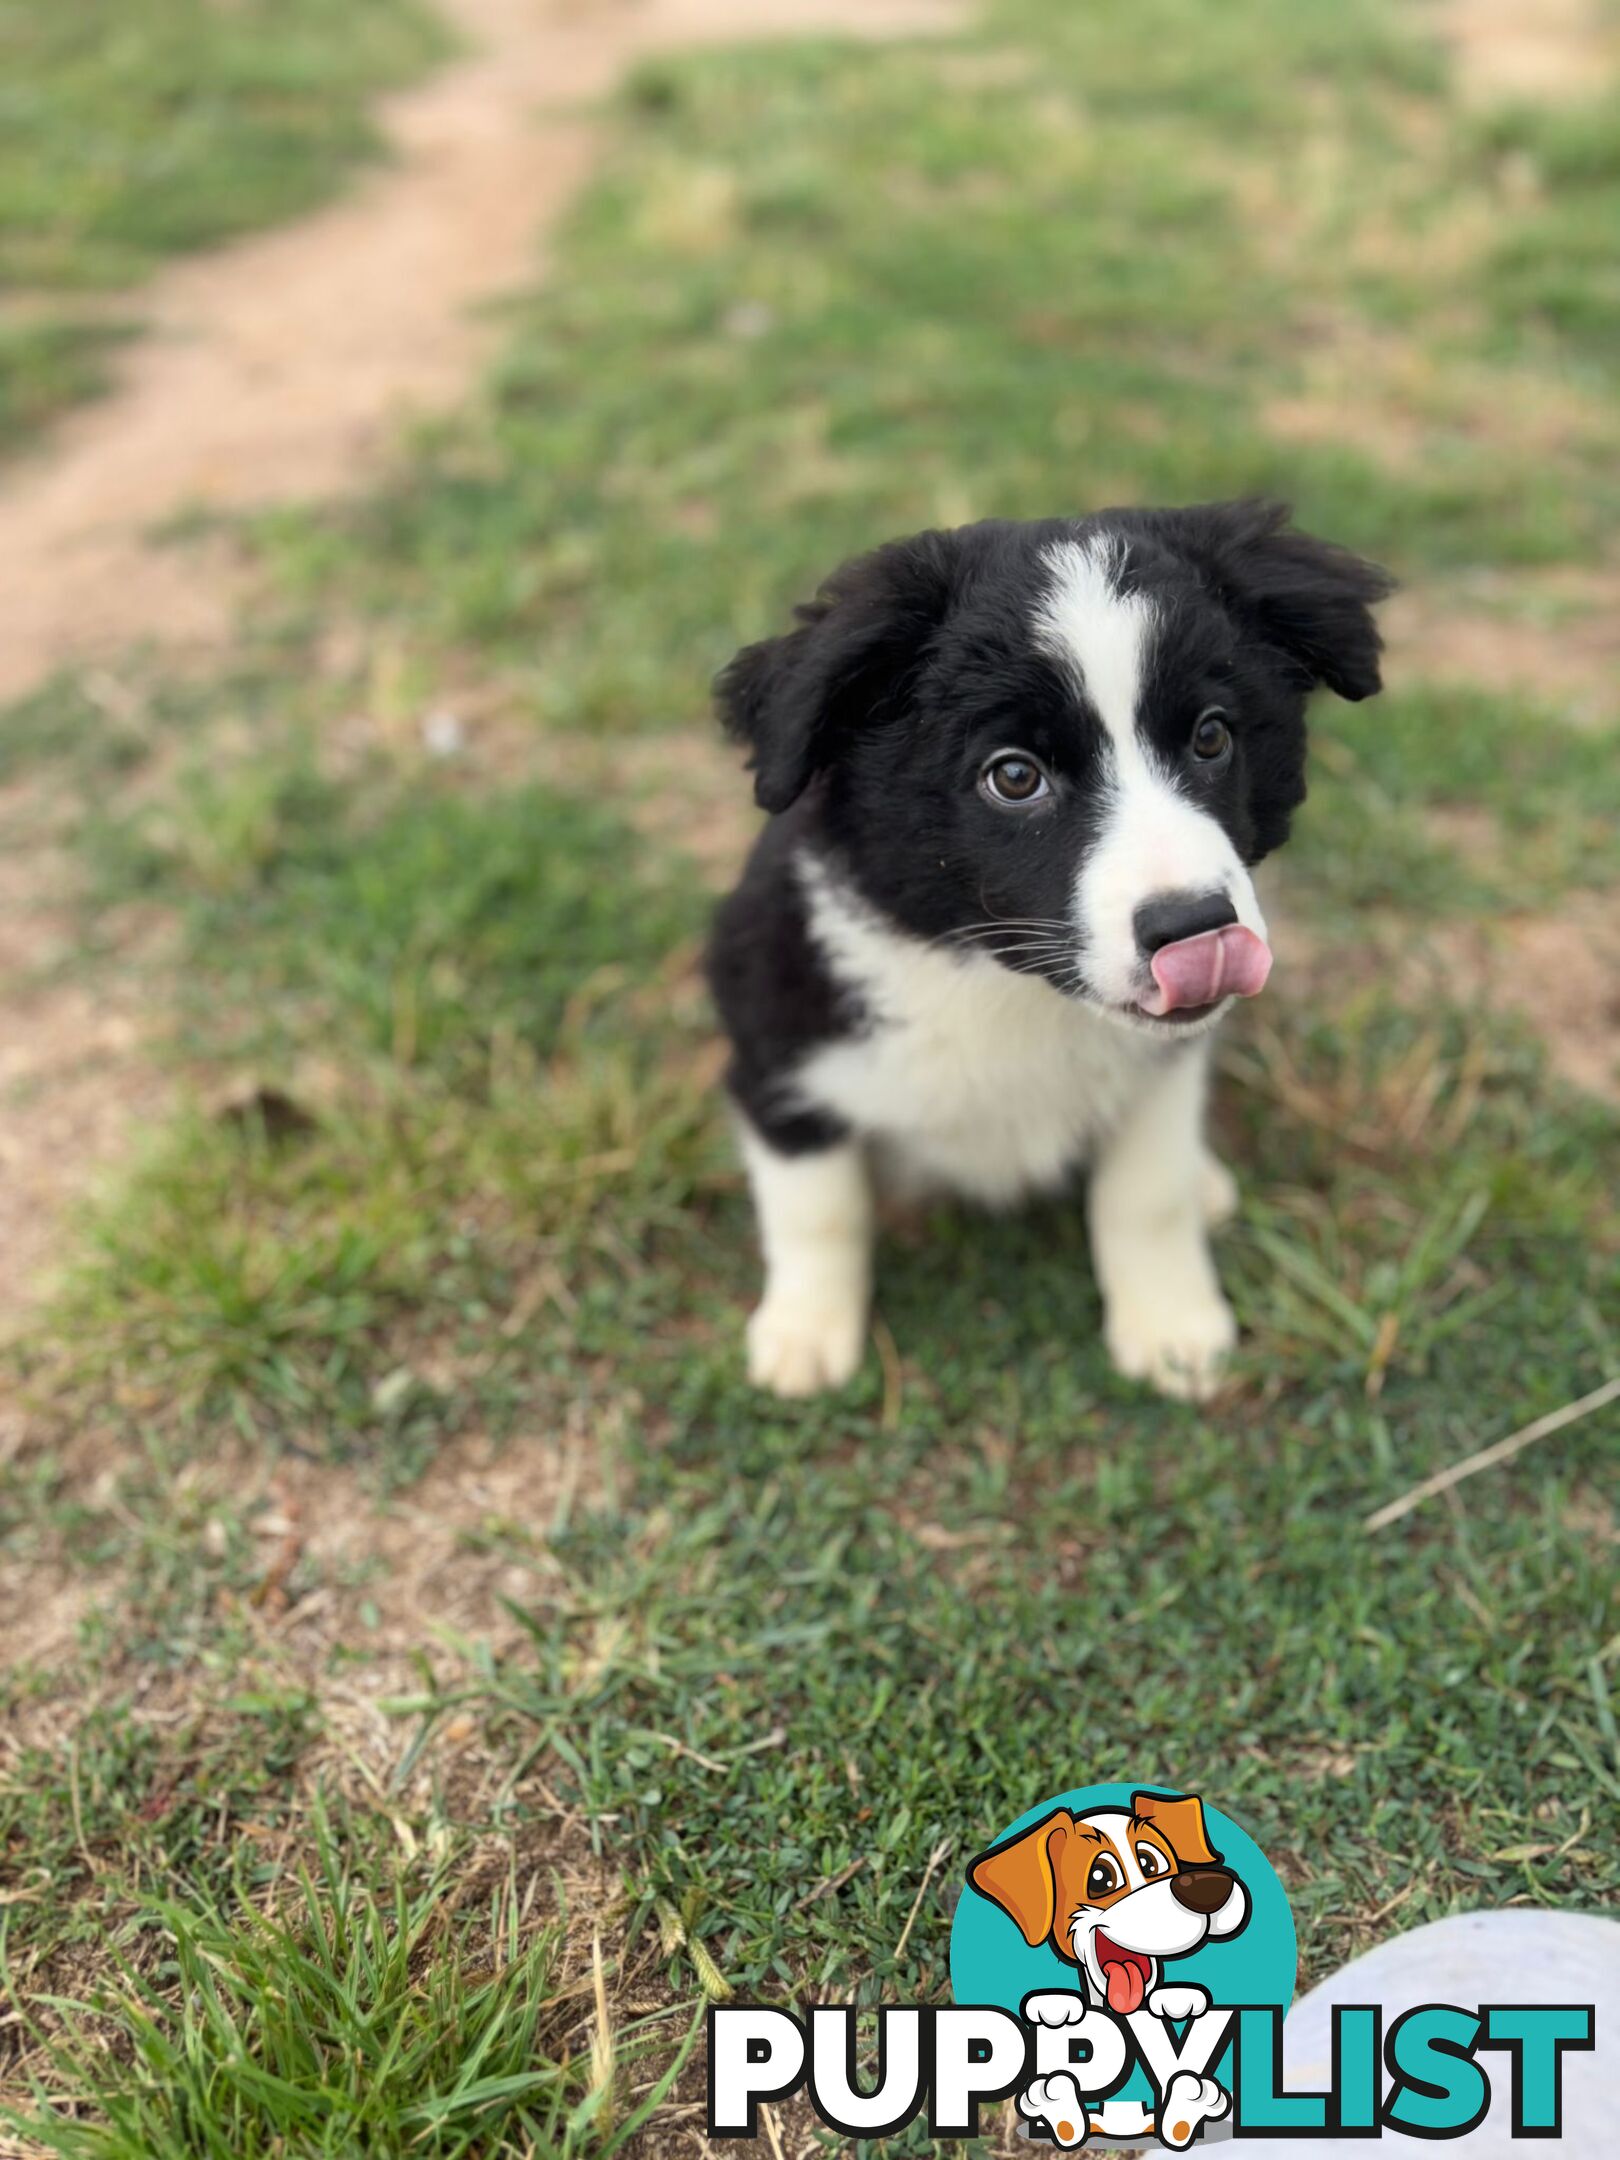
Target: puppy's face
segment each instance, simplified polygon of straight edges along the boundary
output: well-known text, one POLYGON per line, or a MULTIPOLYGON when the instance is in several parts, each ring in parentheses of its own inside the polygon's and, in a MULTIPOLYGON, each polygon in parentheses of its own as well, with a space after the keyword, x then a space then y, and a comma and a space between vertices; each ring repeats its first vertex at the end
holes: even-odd
POLYGON ((1048 1939, 1058 1954, 1085 1974, 1093 1996, 1124 2017, 1139 2009, 1159 1981, 1163 1960, 1189 1954, 1211 1937, 1231 1937, 1245 1925, 1250 1907, 1245 1888, 1209 1845, 1200 1799, 1137 1792, 1129 1808, 1098 1808, 1077 1819, 1062 1809, 1010 1842, 979 1857, 968 1871, 972 1885, 1010 1913, 1031 1945, 1048 1939))
POLYGON ((1231 998, 1260 988, 1270 961, 1250 869, 1283 839, 1304 790, 1306 697, 1321 682, 1354 699, 1377 690, 1379 639, 1369 609, 1388 581, 1356 558, 1289 530, 1274 506, 1238 504, 1024 525, 990 524, 898 542, 837 572, 790 635, 747 649, 720 680, 721 704, 731 730, 752 744, 759 801, 781 811, 812 785, 844 872, 903 928, 1045 979, 1130 1027, 1166 1033, 1207 1028, 1231 998))

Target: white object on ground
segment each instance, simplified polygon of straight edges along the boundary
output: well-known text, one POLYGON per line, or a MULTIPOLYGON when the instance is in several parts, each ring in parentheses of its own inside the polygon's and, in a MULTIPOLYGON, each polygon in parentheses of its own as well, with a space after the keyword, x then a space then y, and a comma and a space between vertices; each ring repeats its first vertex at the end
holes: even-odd
MULTIPOLYGON (((1476 2160, 1523 2160, 1531 2152, 1559 2151, 1586 2160, 1607 2160, 1617 2149, 1613 2064, 1620 2030, 1620 1922, 1589 1915, 1509 1909, 1452 1916, 1405 1933, 1361 1956, 1302 1997, 1285 2020, 1285 2084, 1291 2090, 1326 2090, 1331 2076, 1331 2013, 1334 2005, 1379 2004, 1386 2032, 1401 2012, 1428 2003, 1451 2003, 1472 2010, 1485 2003, 1595 2005, 1595 2050, 1564 2053, 1562 2137, 1528 2142, 1511 2138, 1510 2058, 1501 2050, 1481 2050, 1478 2059, 1492 2087, 1492 2106, 1478 2129, 1438 2146, 1388 2132, 1376 2144, 1360 2137, 1241 2140, 1272 2160, 1366 2160, 1374 2152, 1397 2156, 1444 2152, 1476 2160)), ((1221 2125, 1209 2125, 1206 2141, 1221 2137, 1221 2125)))

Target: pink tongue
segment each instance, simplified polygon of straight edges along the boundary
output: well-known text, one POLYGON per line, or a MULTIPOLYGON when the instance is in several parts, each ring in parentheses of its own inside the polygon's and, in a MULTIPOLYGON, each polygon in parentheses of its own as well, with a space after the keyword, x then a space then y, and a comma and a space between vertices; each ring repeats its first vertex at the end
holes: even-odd
POLYGON ((1118 2015, 1129 2015, 1139 2008, 1144 1998, 1145 1988, 1141 1970, 1135 1963, 1127 1961, 1110 1962, 1104 1967, 1109 2007, 1118 2015))
POLYGON ((1254 996, 1264 987, 1272 965, 1272 954, 1263 940, 1247 928, 1231 925, 1161 947, 1152 957, 1151 966, 1157 991, 1142 1000, 1144 1010, 1158 1018, 1180 1009, 1206 1005, 1228 996, 1254 996))

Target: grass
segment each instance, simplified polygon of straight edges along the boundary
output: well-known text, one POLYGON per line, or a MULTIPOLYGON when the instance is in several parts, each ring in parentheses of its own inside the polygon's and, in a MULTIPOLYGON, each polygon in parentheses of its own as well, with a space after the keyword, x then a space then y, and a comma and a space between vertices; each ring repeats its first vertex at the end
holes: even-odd
POLYGON ((184 1898, 149 1897, 141 1916, 164 1943, 155 1971, 118 1967, 114 2016, 129 2038, 130 2058, 110 2067, 97 2023, 111 2004, 60 2004, 64 2028, 46 2049, 54 2085, 98 2104, 98 2120, 45 2122, 44 2150, 99 2160, 222 2151, 248 2156, 419 2152, 444 2160, 483 2150, 492 2122, 536 2152, 621 2151, 668 2090, 682 2053, 636 2109, 616 2117, 611 2086, 591 2080, 589 2065, 547 2058, 547 2018, 556 2023, 559 1929, 526 1930, 511 1880, 492 1895, 485 1962, 474 1965, 458 1944, 442 1879, 434 1872, 416 1888, 348 1824, 318 1813, 310 1829, 313 1854, 275 1909, 223 1909, 194 1884, 184 1898))
POLYGON ((377 89, 400 82, 446 48, 431 15, 408 0, 356 0, 335 13, 315 0, 138 0, 84 0, 60 10, 6 0, 0 7, 0 290, 19 315, 0 322, 0 449, 15 447, 61 409, 101 385, 107 351, 139 309, 120 299, 121 323, 108 321, 103 295, 126 292, 172 254, 215 244, 314 206, 378 146, 365 106, 377 89))
POLYGON ((84 1225, 73 1285, 18 1360, 35 1427, 1 1486, 8 1553, 41 1595, 79 1600, 76 1645, 17 1663, 0 1835, 38 1893, 8 1908, 7 1953, 27 2004, 21 2134, 64 2154, 399 2150, 600 2154, 691 2149, 694 2011, 731 1990, 799 2001, 939 1996, 962 1861, 1019 1808, 1084 1778, 1201 1785, 1244 1820, 1284 1872, 1311 1978, 1393 1929, 1474 1904, 1606 1905, 1618 1892, 1613 1420, 1592 1419, 1374 1536, 1363 1518, 1432 1471, 1620 1367, 1620 1212, 1596 1169, 1615 1148, 1613 1110, 1562 1087, 1527 1024, 1426 988, 1421 953, 1526 896, 1543 909, 1613 885, 1614 735, 1559 699, 1404 675, 1378 703, 1317 714, 1315 780, 1279 901, 1310 953, 1226 1045, 1218 1137, 1247 1194, 1220 1256, 1245 1332, 1239 1387, 1207 1413, 1153 1402, 1109 1372, 1075 1204, 988 1224, 951 1210, 881 1256, 880 1347, 846 1395, 789 1410, 744 1386, 738 1345, 756 1270, 696 969, 704 863, 726 854, 742 782, 696 735, 708 672, 853 545, 928 520, 1269 485, 1424 588, 1466 571, 1588 570, 1616 506, 1603 274, 1587 264, 1612 177, 1597 115, 1467 114, 1407 13, 1380 6, 1066 9, 1010 0, 952 46, 855 52, 827 42, 660 61, 626 88, 611 153, 484 391, 358 506, 274 515, 253 534, 277 601, 216 679, 58 682, 16 716, 7 777, 58 792, 86 886, 84 981, 101 980, 132 907, 169 924, 176 960, 154 975, 194 1100, 84 1225), (1119 1688, 1118 1644, 1153 1644, 1119 1688))

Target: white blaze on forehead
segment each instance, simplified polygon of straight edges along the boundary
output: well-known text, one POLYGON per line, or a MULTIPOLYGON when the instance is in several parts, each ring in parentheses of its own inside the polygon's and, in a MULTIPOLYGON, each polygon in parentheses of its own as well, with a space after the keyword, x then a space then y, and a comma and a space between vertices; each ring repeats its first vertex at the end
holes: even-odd
POLYGON ((1101 534, 1088 539, 1053 543, 1042 554, 1052 580, 1035 613, 1036 644, 1072 676, 1104 724, 1113 745, 1116 769, 1123 770, 1142 756, 1136 724, 1158 613, 1145 593, 1119 589, 1129 550, 1116 536, 1101 534))
POLYGON ((1090 990, 1107 1005, 1128 1010, 1136 1006, 1147 978, 1134 930, 1135 911, 1143 902, 1163 893, 1222 891, 1231 896, 1239 923, 1265 935, 1256 897, 1232 843, 1217 819, 1188 797, 1180 781, 1140 732, 1139 720, 1160 621, 1159 611, 1147 593, 1121 590, 1130 550, 1121 536, 1101 533, 1049 545, 1041 557, 1050 580, 1035 609, 1032 626, 1036 646, 1056 662, 1096 714, 1105 733, 1100 829, 1081 862, 1074 895, 1074 914, 1090 990))

